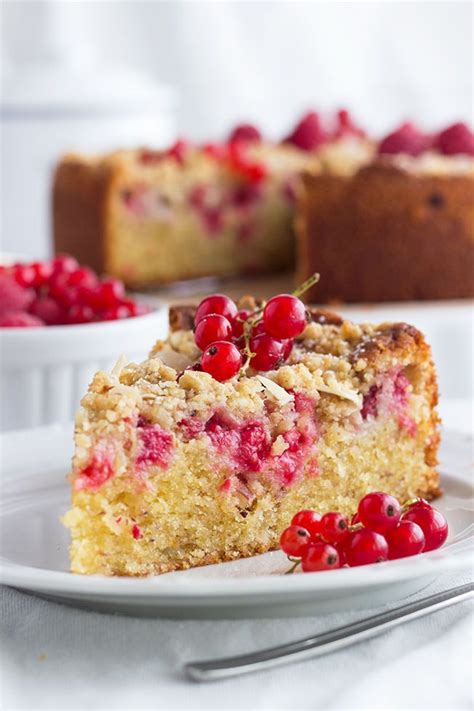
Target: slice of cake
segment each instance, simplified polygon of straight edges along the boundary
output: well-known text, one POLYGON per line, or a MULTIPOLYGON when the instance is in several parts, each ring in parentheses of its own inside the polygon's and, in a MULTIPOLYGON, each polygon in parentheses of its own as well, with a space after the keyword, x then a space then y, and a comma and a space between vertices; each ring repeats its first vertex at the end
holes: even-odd
MULTIPOLYGON (((430 499, 440 494, 435 466, 438 445, 437 386, 430 350, 422 335, 408 324, 357 325, 328 312, 311 309, 309 323, 280 358, 276 367, 263 373, 251 368, 252 358, 234 376, 222 382, 203 370, 217 349, 213 343, 201 355, 193 331, 194 307, 171 309, 171 331, 167 340, 156 343, 147 361, 140 364, 118 364, 112 373, 97 373, 77 415, 72 476, 72 507, 64 519, 72 534, 71 567, 75 573, 137 576, 154 574, 249 556, 277 548, 279 536, 296 511, 306 508, 350 514, 365 493, 380 489, 404 500, 417 495, 430 499)), ((257 307, 248 299, 234 323, 234 341, 240 346, 242 320, 257 307)), ((249 343, 256 350, 271 337, 262 333, 249 343)))
POLYGON ((191 278, 275 272, 293 267, 295 259, 293 226, 294 204, 302 170, 317 160, 318 151, 327 144, 355 143, 365 150, 366 143, 343 111, 336 125, 324 130, 316 113, 307 114, 283 143, 264 140, 256 128, 248 125, 239 126, 222 144, 193 145, 179 141, 168 150, 141 150, 121 151, 93 158, 71 154, 62 159, 55 173, 53 193, 53 225, 55 251, 74 254, 81 262, 121 279, 130 287, 152 286, 191 278))

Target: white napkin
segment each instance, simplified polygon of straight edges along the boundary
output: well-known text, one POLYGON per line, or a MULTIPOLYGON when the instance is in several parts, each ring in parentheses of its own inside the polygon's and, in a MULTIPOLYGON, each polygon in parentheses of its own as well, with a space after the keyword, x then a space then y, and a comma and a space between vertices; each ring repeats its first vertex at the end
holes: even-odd
MULTIPOLYGON (((336 627, 380 610, 339 613, 309 618, 215 621, 180 621, 153 619, 137 619, 73 609, 4 587, 1 591, 1 637, 0 648, 2 709, 231 709, 424 709, 472 709, 473 608, 469 601, 394 629, 378 637, 325 657, 233 679, 199 685, 184 678, 181 669, 186 661, 252 651, 336 627)), ((468 581, 469 574, 442 577, 419 592, 418 597, 468 581)))

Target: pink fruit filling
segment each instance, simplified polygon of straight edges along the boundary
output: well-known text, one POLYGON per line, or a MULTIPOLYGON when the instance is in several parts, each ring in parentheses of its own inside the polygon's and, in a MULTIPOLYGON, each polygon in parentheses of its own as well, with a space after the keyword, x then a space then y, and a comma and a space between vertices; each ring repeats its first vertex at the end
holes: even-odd
POLYGON ((231 203, 237 209, 243 209, 247 208, 260 200, 262 196, 262 189, 259 185, 250 183, 242 183, 236 187, 230 197, 231 203))
POLYGON ((412 437, 416 436, 417 426, 414 420, 406 412, 409 400, 409 390, 410 382, 403 372, 401 371, 390 371, 386 373, 380 378, 378 383, 372 386, 369 391, 364 397, 362 406, 361 413, 363 419, 391 416, 395 415, 398 421, 399 427, 405 430, 412 437))
POLYGON ((142 534, 140 526, 138 524, 134 524, 131 529, 132 535, 135 540, 140 540, 138 539, 142 538, 142 534))
POLYGON ((193 439, 197 437, 204 431, 205 425, 197 416, 189 416, 191 417, 184 418, 178 422, 178 427, 180 427, 182 438, 184 442, 188 442, 193 439))
POLYGON ((114 470, 112 461, 113 457, 113 451, 111 445, 100 446, 99 444, 96 448, 88 465, 79 472, 74 484, 74 488, 78 491, 86 489, 95 490, 99 488, 114 475, 114 470))
POLYGON ((255 237, 257 233, 257 229, 255 224, 251 222, 245 222, 237 227, 237 231, 236 235, 238 243, 244 244, 250 241, 255 237))
POLYGON ((121 194, 121 200, 127 212, 136 218, 145 219, 155 219, 161 222, 171 222, 174 217, 173 210, 169 198, 160 192, 145 184, 138 184, 129 188, 123 190, 121 194))
POLYGON ((143 424, 139 421, 138 433, 139 431, 139 438, 138 453, 136 457, 136 462, 137 466, 158 466, 164 469, 169 466, 173 452, 173 439, 171 434, 157 425, 143 424))
MULTIPOLYGON (((273 446, 278 436, 277 432, 272 434, 269 417, 265 416, 260 420, 251 420, 240 424, 222 412, 215 413, 205 425, 205 431, 215 449, 222 458, 226 466, 233 472, 233 476, 227 478, 222 486, 221 491, 241 490, 242 486, 237 487, 234 478, 238 478, 241 484, 255 479, 255 475, 261 473, 270 477, 279 487, 286 488, 295 483, 302 474, 310 452, 318 438, 318 430, 314 413, 314 403, 310 398, 296 394, 294 409, 288 413, 288 429, 281 435, 280 444, 284 451, 279 454, 273 453, 273 446)), ((315 458, 309 466, 309 473, 317 475, 317 466, 315 458)))
POLYGON ((188 198, 190 205, 195 209, 202 224, 210 237, 214 237, 225 227, 225 214, 224 209, 226 204, 226 200, 221 191, 215 189, 215 187, 207 184, 197 184, 191 191, 188 198))

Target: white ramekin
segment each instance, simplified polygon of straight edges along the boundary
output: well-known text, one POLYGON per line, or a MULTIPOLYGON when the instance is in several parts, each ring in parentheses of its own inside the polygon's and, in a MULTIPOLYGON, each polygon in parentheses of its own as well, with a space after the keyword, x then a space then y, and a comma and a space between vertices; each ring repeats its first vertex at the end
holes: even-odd
POLYGON ((41 328, 0 328, 0 431, 19 429, 54 423, 71 421, 94 373, 101 369, 110 369, 122 354, 136 362, 143 359, 157 339, 165 337, 167 330, 167 309, 161 307, 149 314, 124 320, 69 326, 56 326, 41 328))

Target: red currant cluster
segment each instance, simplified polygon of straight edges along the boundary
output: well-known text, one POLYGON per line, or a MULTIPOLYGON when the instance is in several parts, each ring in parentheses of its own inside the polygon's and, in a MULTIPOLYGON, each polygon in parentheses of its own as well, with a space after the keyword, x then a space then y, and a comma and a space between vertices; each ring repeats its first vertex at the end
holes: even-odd
POLYGON ((8 267, 0 265, 0 327, 31 327, 87 323, 97 321, 107 321, 132 317, 146 313, 149 309, 126 297, 125 289, 122 282, 113 278, 102 280, 90 268, 79 265, 74 257, 66 255, 60 255, 49 261, 37 261, 29 263, 18 263, 8 267))
POLYGON ((443 545, 448 535, 448 525, 444 515, 422 499, 413 500, 401 507, 397 499, 387 493, 373 492, 362 498, 357 511, 351 521, 341 513, 331 512, 322 515, 312 510, 302 510, 294 516, 289 527, 283 531, 280 540, 280 547, 294 563, 291 573, 300 562, 303 572, 310 572, 334 569, 347 565, 352 567, 411 556, 436 549, 443 545))
POLYGON ((184 164, 185 159, 190 147, 187 141, 179 139, 167 150, 161 150, 143 149, 138 154, 138 158, 139 162, 145 165, 154 165, 161 162, 165 157, 173 157, 180 165, 184 164))
POLYGON ((261 161, 257 160, 251 156, 248 150, 249 144, 261 140, 251 133, 258 130, 248 126, 237 127, 234 138, 232 135, 227 144, 220 144, 208 143, 203 146, 203 152, 207 155, 215 160, 226 164, 231 171, 253 184, 258 184, 265 180, 268 174, 267 166, 261 161))
POLYGON ((436 151, 444 155, 474 155, 474 134, 465 123, 455 123, 438 133, 431 135, 423 132, 410 122, 406 122, 394 131, 381 140, 378 147, 379 154, 394 154, 405 153, 415 157, 428 150, 436 151))
POLYGON ((203 352, 200 365, 202 370, 212 375, 216 380, 224 381, 236 375, 245 363, 257 371, 268 371, 278 367, 288 359, 293 346, 293 339, 302 333, 307 321, 305 307, 301 300, 294 295, 284 294, 273 297, 264 306, 253 311, 244 310, 238 311, 236 304, 226 296, 221 294, 215 294, 205 298, 198 306, 195 316, 195 342, 203 352))

